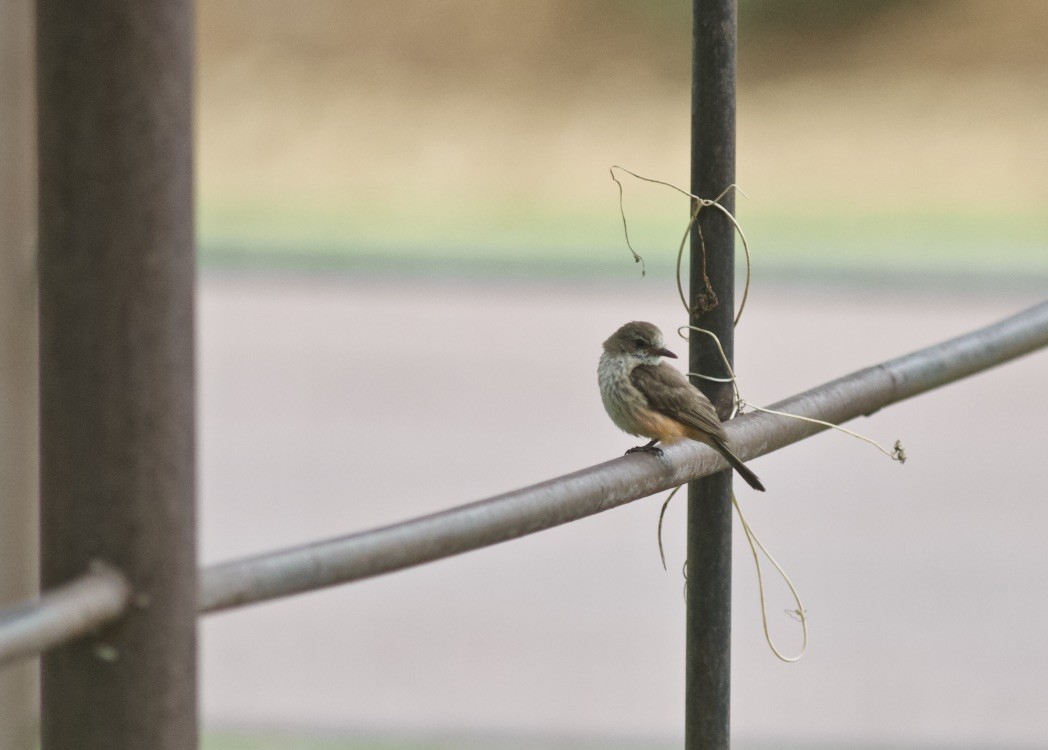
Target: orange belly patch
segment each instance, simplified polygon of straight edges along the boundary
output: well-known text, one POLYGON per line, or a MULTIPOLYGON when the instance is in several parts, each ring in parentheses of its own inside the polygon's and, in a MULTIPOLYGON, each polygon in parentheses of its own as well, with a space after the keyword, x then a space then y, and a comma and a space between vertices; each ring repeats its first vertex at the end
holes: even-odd
POLYGON ((655 439, 664 444, 672 444, 687 437, 687 428, 679 422, 654 411, 644 410, 641 414, 637 414, 639 431, 643 435, 655 439))

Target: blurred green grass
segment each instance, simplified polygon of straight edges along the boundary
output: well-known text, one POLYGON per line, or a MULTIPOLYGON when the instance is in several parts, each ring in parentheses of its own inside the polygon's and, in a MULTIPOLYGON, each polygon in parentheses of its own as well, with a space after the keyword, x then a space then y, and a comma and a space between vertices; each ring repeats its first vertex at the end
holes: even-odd
MULTIPOLYGON (((610 197, 600 210, 573 212, 550 207, 499 206, 480 211, 421 211, 408 215, 375 205, 346 213, 296 205, 205 208, 201 217, 201 260, 205 267, 276 267, 307 270, 412 271, 462 275, 627 276, 639 273, 627 248, 616 200, 610 197)), ((737 214, 747 236, 755 270, 777 276, 811 272, 823 277, 914 274, 952 278, 1048 278, 1048 213, 1017 212, 1010 215, 975 208, 969 212, 917 209, 907 212, 838 212, 819 214, 754 210, 741 200, 737 214)), ((687 217, 666 212, 631 214, 627 208, 631 245, 643 256, 649 273, 672 273, 687 217)), ((741 261, 743 249, 740 241, 736 249, 741 261)))

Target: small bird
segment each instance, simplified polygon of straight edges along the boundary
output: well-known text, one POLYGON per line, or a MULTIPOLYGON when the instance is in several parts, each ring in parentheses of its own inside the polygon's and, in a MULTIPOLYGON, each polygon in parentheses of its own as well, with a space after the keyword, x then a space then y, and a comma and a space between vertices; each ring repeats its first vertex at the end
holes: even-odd
POLYGON ((675 354, 664 347, 662 332, 652 323, 636 321, 625 324, 604 342, 598 369, 598 379, 604 407, 614 423, 628 434, 652 438, 648 444, 630 449, 627 453, 650 452, 662 455, 656 443, 672 444, 686 438, 701 442, 717 450, 752 488, 759 491, 766 490, 757 476, 729 449, 722 425, 714 407, 705 395, 691 384, 681 372, 661 360, 662 356, 677 359, 675 354))

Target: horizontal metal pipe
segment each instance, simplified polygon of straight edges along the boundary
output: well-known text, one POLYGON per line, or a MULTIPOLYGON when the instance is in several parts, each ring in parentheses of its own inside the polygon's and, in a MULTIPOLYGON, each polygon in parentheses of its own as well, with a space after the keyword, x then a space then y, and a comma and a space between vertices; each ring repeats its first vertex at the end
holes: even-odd
POLYGON ((51 648, 71 641, 116 619, 126 610, 130 600, 130 588, 122 575, 112 568, 100 567, 44 594, 37 600, 23 603, 0 610, 0 667, 21 659, 41 654, 51 648))
MULTIPOLYGON (((595 514, 728 468, 717 452, 688 441, 666 448, 662 459, 648 454, 629 455, 512 492, 385 527, 211 566, 201 572, 200 611, 214 612, 387 573, 502 542, 595 514)), ((1048 303, 1044 303, 995 324, 849 375, 772 405, 775 410, 841 423, 994 366, 1048 345, 1048 303)), ((828 428, 822 425, 756 412, 734 419, 725 427, 738 454, 745 459, 761 456, 828 428)))

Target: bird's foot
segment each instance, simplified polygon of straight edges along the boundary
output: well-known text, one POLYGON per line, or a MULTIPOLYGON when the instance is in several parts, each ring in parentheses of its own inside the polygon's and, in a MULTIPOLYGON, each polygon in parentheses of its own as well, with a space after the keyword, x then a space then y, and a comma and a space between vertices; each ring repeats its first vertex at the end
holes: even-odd
POLYGON ((662 449, 651 444, 647 444, 642 446, 638 446, 631 448, 626 451, 626 455, 637 453, 647 453, 661 458, 664 455, 662 449))

